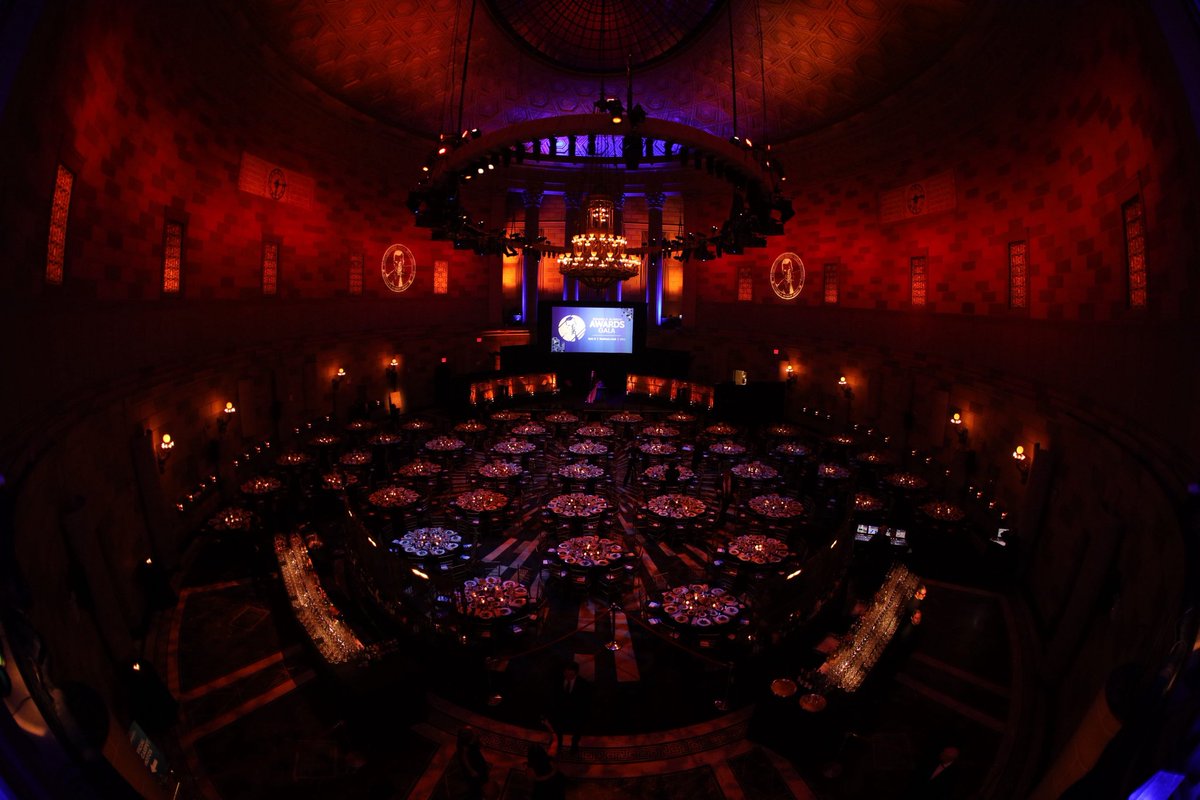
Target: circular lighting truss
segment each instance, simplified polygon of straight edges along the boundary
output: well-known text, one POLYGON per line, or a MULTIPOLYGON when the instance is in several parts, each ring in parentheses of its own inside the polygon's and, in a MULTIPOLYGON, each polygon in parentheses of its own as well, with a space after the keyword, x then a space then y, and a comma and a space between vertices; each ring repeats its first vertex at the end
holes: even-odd
POLYGON ((417 187, 409 194, 408 207, 415 214, 417 226, 435 229, 440 237, 481 254, 512 254, 521 249, 556 255, 576 252, 574 243, 568 248, 485 230, 482 223, 475 225, 459 200, 460 190, 474 181, 487 181, 510 165, 528 165, 549 168, 589 170, 624 170, 624 174, 691 167, 732 185, 733 197, 729 219, 709 236, 695 234, 624 251, 627 256, 642 256, 651 252, 676 253, 683 261, 693 257, 702 261, 766 244, 765 236, 782 234, 784 224, 793 214, 790 202, 780 193, 787 176, 768 148, 737 137, 726 140, 681 123, 645 117, 638 106, 620 114, 621 123, 614 124, 616 100, 609 98, 597 102, 597 113, 528 120, 487 134, 472 128, 441 140, 422 168, 417 187))

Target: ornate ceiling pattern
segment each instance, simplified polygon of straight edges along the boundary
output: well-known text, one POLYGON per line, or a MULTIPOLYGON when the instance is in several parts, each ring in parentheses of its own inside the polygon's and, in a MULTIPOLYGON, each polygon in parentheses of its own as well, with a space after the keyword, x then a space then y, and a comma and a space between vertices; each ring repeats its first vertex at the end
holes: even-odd
POLYGON ((727 2, 695 0, 486 0, 493 15, 510 33, 551 63, 573 70, 593 72, 622 72, 629 66, 639 68, 670 53, 698 32, 727 2))
MULTIPOLYGON (((767 135, 780 143, 846 118, 895 93, 952 50, 979 15, 983 3, 953 0, 733 0, 728 18, 723 4, 706 26, 693 20, 675 27, 670 47, 647 48, 640 58, 659 60, 633 72, 634 96, 649 115, 697 127, 722 137, 733 134, 729 26, 732 17, 737 80, 738 134, 762 137, 762 85, 766 81, 767 135), (760 22, 763 66, 760 70, 760 22)), ((471 4, 468 0, 208 0, 228 14, 240 14, 249 22, 247 47, 270 47, 294 73, 356 110, 411 133, 429 137, 456 129, 463 56, 471 4)), ((529 119, 590 112, 599 94, 599 78, 548 64, 515 40, 513 18, 501 25, 483 3, 476 8, 462 126, 494 129, 529 119)), ((595 4, 580 0, 559 10, 581 14, 575 35, 595 34, 595 4)), ((624 97, 625 77, 619 73, 606 78, 607 92, 624 97)))

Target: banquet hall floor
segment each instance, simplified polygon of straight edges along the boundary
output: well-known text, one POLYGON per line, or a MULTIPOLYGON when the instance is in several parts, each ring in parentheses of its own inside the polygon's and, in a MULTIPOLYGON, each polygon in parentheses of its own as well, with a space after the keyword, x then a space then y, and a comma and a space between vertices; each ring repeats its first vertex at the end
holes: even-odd
MULTIPOLYGON (((596 693, 579 752, 561 757, 572 798, 681 798, 898 797, 929 750, 955 743, 962 751, 964 784, 1001 798, 1011 782, 1018 739, 1032 723, 1020 667, 1019 610, 1003 592, 976 584, 973 569, 932 579, 921 634, 886 658, 855 698, 819 720, 765 691, 772 678, 794 673, 796 661, 811 658, 810 641, 740 659, 733 686, 721 659, 667 642, 649 630, 631 607, 612 612, 596 598, 547 584, 545 620, 535 639, 485 662, 486 651, 422 633, 373 629, 382 656, 377 664, 350 674, 325 668, 294 618, 269 559, 242 544, 198 538, 178 574, 178 603, 158 617, 146 653, 179 704, 179 718, 167 737, 167 749, 186 784, 201 797, 456 797, 461 787, 451 760, 453 730, 465 721, 480 727, 499 797, 520 799, 529 793, 522 767, 524 742, 539 739, 540 696, 563 662, 576 661, 596 693), (623 645, 615 653, 602 646, 612 639, 623 645)), ((491 569, 505 576, 541 572, 540 529, 531 522, 533 512, 552 490, 532 469, 520 516, 481 548, 491 569)), ((707 553, 703 548, 647 542, 640 561, 641 596, 684 576, 703 574, 707 553)), ((632 537, 635 496, 618 486, 621 523, 632 537)), ((718 481, 710 478, 692 493, 708 502, 717 501, 718 481)), ((466 488, 465 478, 454 477, 446 494, 466 488)), ((609 464, 614 478, 624 475, 620 457, 609 464)))

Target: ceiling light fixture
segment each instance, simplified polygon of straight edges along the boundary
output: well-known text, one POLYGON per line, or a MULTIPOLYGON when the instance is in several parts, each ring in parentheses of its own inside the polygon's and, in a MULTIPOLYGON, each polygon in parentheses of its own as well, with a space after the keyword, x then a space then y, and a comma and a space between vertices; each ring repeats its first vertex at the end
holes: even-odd
POLYGON ((612 200, 601 195, 589 198, 585 215, 586 223, 585 232, 572 236, 572 252, 559 255, 558 262, 560 272, 563 276, 576 279, 586 286, 601 291, 640 273, 641 257, 626 253, 627 239, 615 233, 615 207, 612 200))

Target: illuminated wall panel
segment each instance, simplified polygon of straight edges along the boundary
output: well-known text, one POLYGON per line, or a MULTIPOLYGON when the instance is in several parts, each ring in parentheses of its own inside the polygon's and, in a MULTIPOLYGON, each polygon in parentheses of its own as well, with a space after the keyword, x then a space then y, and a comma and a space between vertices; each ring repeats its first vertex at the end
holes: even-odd
POLYGON ((277 284, 279 251, 279 243, 272 241, 264 241, 262 255, 262 293, 266 296, 276 296, 278 288, 277 284))
POLYGON ((1009 282, 1009 304, 1011 309, 1026 309, 1028 301, 1027 287, 1028 271, 1028 246, 1026 241, 1015 241, 1008 244, 1009 282))
POLYGON ((183 224, 177 221, 167 220, 164 227, 164 240, 162 282, 162 290, 165 295, 178 295, 181 290, 182 264, 184 229, 183 224))
POLYGON ((910 258, 911 303, 912 307, 923 307, 926 303, 927 277, 926 273, 927 267, 927 256, 916 256, 910 258))
POLYGON ((63 281, 65 246, 66 233, 74 176, 72 172, 60 164, 57 170, 51 213, 45 280, 47 284, 62 285, 63 281))
POLYGON ((738 302, 751 302, 753 299, 753 269, 749 266, 741 266, 738 271, 737 298, 738 302))
POLYGON ((348 290, 351 295, 361 295, 363 292, 363 267, 364 259, 362 254, 355 254, 350 257, 348 282, 348 290))
POLYGON ((823 303, 831 305, 837 305, 839 297, 838 274, 838 263, 825 263, 823 269, 823 303))
POLYGON ((1126 260, 1128 284, 1128 300, 1130 308, 1145 308, 1147 303, 1144 208, 1140 193, 1124 203, 1122 208, 1123 214, 1126 251, 1126 260))
POLYGON ((433 288, 433 294, 448 294, 449 289, 448 280, 448 262, 444 260, 435 260, 434 265, 433 288))

